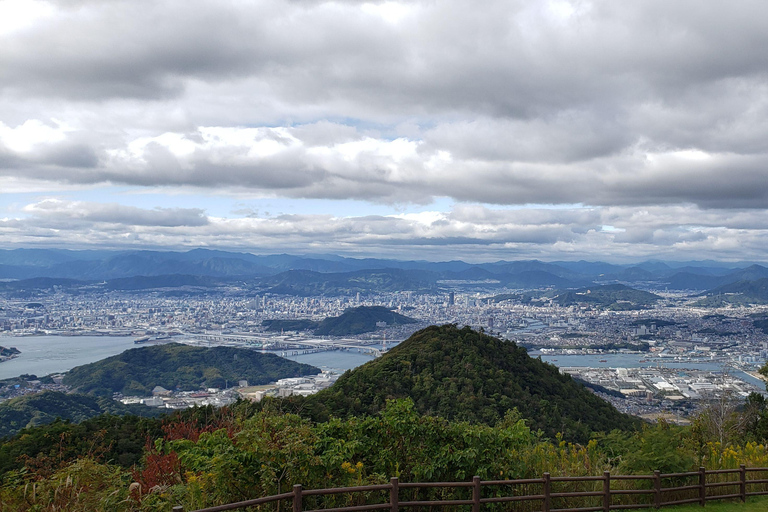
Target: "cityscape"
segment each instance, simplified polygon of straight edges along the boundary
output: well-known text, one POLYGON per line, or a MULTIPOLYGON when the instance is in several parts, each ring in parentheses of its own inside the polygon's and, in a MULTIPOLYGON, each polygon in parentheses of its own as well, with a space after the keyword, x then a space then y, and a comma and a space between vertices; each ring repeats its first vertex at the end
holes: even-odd
MULTIPOLYGON (((433 324, 466 325, 528 348, 530 356, 540 357, 591 386, 593 390, 622 411, 650 419, 664 418, 681 423, 714 400, 730 397, 742 400, 752 392, 765 392, 758 370, 768 358, 768 335, 754 319, 768 310, 762 306, 715 308, 700 306, 698 297, 685 293, 654 290, 663 298, 651 308, 621 311, 582 305, 561 306, 542 290, 501 289, 477 283, 463 287, 453 283, 437 293, 389 292, 328 297, 303 297, 269 294, 255 296, 235 285, 219 296, 187 294, 170 298, 167 289, 140 293, 115 292, 72 295, 54 287, 32 299, 5 297, 0 310, 0 345, 12 347, 19 336, 88 336, 125 337, 137 347, 173 341, 192 345, 244 347, 310 362, 313 354, 333 351, 359 354, 354 366, 378 356, 420 329, 433 324), (380 305, 417 321, 406 325, 388 325, 381 321, 374 332, 347 336, 316 336, 310 331, 268 330, 268 320, 319 320, 340 315, 351 308, 380 305)), ((248 387, 247 382, 233 383, 230 389, 206 389, 195 393, 161 390, 152 397, 113 397, 126 403, 143 403, 149 406, 175 408, 204 404, 228 404, 239 395, 256 401, 267 395, 311 394, 326 387, 348 368, 327 367, 318 378, 288 379, 268 386, 248 387)), ((38 384, 33 378, 31 385, 2 390, 4 399, 44 389, 61 389, 60 384, 38 384)))

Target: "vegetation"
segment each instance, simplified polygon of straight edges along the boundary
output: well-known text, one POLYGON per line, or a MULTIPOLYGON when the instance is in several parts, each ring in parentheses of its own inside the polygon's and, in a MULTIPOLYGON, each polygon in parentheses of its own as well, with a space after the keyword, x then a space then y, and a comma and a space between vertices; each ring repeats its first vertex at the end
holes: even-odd
POLYGON ((22 429, 50 423, 58 418, 77 422, 106 413, 113 414, 136 414, 140 412, 149 414, 158 411, 142 406, 140 408, 127 406, 110 398, 96 397, 80 394, 68 394, 50 391, 37 394, 21 396, 0 404, 0 438, 14 434, 22 429))
POLYGON ((761 314, 754 317, 753 324, 754 327, 761 330, 763 333, 768 334, 768 315, 761 314))
POLYGON ((649 327, 655 324, 657 328, 668 326, 676 325, 678 322, 654 318, 648 318, 644 319, 639 319, 634 321, 629 325, 635 326, 639 326, 643 325, 649 327))
MULTIPOLYGON (((244 401, 219 409, 205 407, 182 411, 161 419, 104 415, 75 424, 63 421, 25 429, 0 444, 0 502, 4 511, 93 510, 135 511, 168 510, 178 504, 189 510, 286 492, 299 483, 309 489, 384 483, 393 475, 404 481, 465 481, 477 474, 484 480, 540 477, 544 471, 556 476, 598 476, 607 470, 615 474, 676 473, 698 469, 733 469, 742 464, 753 467, 768 467, 768 404, 762 395, 752 394, 743 405, 726 396, 703 411, 688 428, 660 422, 641 426, 611 409, 572 380, 545 363, 529 358, 519 346, 480 333, 450 325, 424 329, 378 360, 346 374, 336 385, 310 401, 267 400, 259 405, 244 401), (553 423, 552 412, 560 412, 560 428, 538 430, 537 422, 553 423), (592 409, 603 419, 599 423, 572 413, 592 409), (600 431, 571 444, 582 432, 573 425, 600 431), (346 403, 340 395, 355 390, 354 385, 362 386, 346 403), (607 431, 613 421, 624 428, 607 431), (519 399, 520 407, 512 407, 512 398, 519 399)), ((312 509, 363 504, 367 496, 335 495, 327 498, 307 496, 304 505, 312 509)), ((465 499, 467 489, 405 491, 404 499, 465 499)), ((731 504, 721 510, 763 510, 749 504, 737 507, 731 504)), ((583 506, 558 497, 556 508, 583 506)), ((577 490, 563 484, 560 491, 577 490)), ((764 507, 765 499, 752 502, 764 507)), ((706 506, 718 511, 716 502, 706 506)))
POLYGON ((652 293, 631 288, 624 285, 617 284, 613 285, 598 286, 563 292, 555 297, 555 302, 563 306, 583 304, 609 309, 618 310, 646 309, 652 305, 662 297, 652 293))
POLYGON ((639 427, 639 421, 617 411, 610 405, 574 382, 570 376, 561 374, 555 366, 531 358, 524 349, 511 342, 501 340, 467 328, 460 329, 453 325, 429 327, 416 333, 383 356, 343 375, 332 387, 301 401, 301 408, 315 419, 324 420, 332 416, 373 415, 381 411, 388 399, 410 397, 419 413, 475 423, 494 424, 502 419, 508 411, 516 408, 534 429, 541 429, 550 437, 561 431, 567 439, 586 441, 593 430, 630 429, 639 427))
POLYGON ((309 296, 327 295, 325 296, 348 295, 360 293, 408 290, 425 292, 437 290, 437 276, 428 272, 411 270, 391 269, 382 269, 378 270, 362 270, 353 272, 335 273, 322 273, 305 270, 293 270, 263 279, 261 284, 268 287, 270 293, 290 295, 309 296))
POLYGON ((347 309, 343 314, 338 317, 331 317, 324 319, 314 331, 315 335, 333 335, 337 336, 354 335, 374 331, 378 328, 377 324, 384 323, 389 326, 394 325, 402 325, 416 323, 414 319, 397 313, 381 306, 363 306, 359 307, 347 309))
POLYGON ((17 348, 13 347, 6 347, 0 346, 0 357, 9 357, 20 354, 21 353, 17 348))
POLYGON ((316 335, 326 335, 343 336, 360 334, 374 331, 379 328, 377 324, 384 322, 388 325, 401 325, 415 323, 416 320, 392 311, 382 306, 363 306, 355 308, 349 308, 341 315, 337 317, 329 317, 320 322, 308 320, 263 320, 262 325, 269 331, 298 331, 313 330, 316 335))
POLYGON ((132 349, 97 362, 77 367, 66 373, 63 383, 81 392, 110 397, 116 392, 126 395, 148 396, 156 385, 171 390, 195 390, 208 387, 224 388, 227 383, 235 383, 240 380, 246 380, 252 385, 265 384, 283 378, 317 374, 320 370, 312 366, 290 361, 273 354, 263 354, 252 350, 227 347, 202 348, 172 343, 161 345, 132 349))
MULTIPOLYGON (((160 421, 106 416, 77 425, 59 422, 40 428, 26 430, 0 446, 1 479, 0 498, 4 510, 168 510, 178 504, 189 510, 286 492, 299 482, 307 489, 385 483, 391 475, 405 481, 465 481, 475 474, 485 480, 540 477, 544 471, 556 476, 601 475, 606 469, 615 474, 691 471, 703 466, 709 469, 733 469, 742 463, 755 467, 768 465, 766 446, 744 440, 744 431, 722 444, 702 419, 692 427, 675 427, 662 422, 631 433, 616 431, 599 435, 585 444, 569 444, 558 436, 550 440, 531 430, 516 410, 509 411, 494 425, 475 424, 419 414, 412 399, 385 402, 379 414, 338 418, 318 423, 281 410, 282 402, 272 401, 262 410, 245 401, 217 411, 208 407, 181 412, 160 421), (140 460, 133 466, 142 434, 146 437, 140 460), (124 457, 111 446, 123 443, 131 456, 124 457)), ((363 504, 345 494, 327 498, 306 498, 305 505, 310 508, 363 504)), ((462 491, 426 490, 411 496, 420 499, 444 499, 458 496, 462 491)))

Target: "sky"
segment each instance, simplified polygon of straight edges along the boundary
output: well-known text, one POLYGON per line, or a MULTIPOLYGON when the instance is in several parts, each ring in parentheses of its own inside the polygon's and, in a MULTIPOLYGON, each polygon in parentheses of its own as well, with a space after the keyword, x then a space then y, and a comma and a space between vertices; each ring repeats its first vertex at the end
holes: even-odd
POLYGON ((614 1, 409 0, 386 2, 299 0, 0 0, 0 248, 141 249, 185 250, 201 247, 257 253, 327 254, 404 259, 486 261, 506 259, 638 261, 646 259, 768 261, 768 3, 757 1, 614 1))

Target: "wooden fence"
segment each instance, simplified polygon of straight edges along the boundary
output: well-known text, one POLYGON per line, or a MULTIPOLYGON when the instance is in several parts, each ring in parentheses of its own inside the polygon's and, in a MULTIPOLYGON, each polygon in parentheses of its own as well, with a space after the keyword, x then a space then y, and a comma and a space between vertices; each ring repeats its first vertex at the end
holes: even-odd
MULTIPOLYGON (((290 507, 286 507, 286 512, 348 512, 383 510, 398 512, 400 508, 470 506, 472 512, 480 512, 484 505, 496 504, 495 510, 526 510, 548 512, 604 512, 627 509, 656 508, 697 502, 703 506, 710 500, 737 499, 745 501, 748 496, 768 495, 768 468, 747 468, 742 464, 739 469, 709 470, 702 468, 695 472, 663 474, 656 470, 652 475, 612 475, 606 471, 602 476, 554 477, 545 472, 541 478, 530 479, 482 481, 477 475, 469 482, 404 483, 393 477, 388 484, 326 489, 305 489, 300 485, 294 485, 292 492, 234 503, 201 509, 193 512, 221 512, 276 503, 279 512, 281 502, 290 501, 290 507), (313 497, 337 496, 348 495, 349 500, 359 504, 353 505, 304 509, 304 503, 313 497), (420 489, 449 490, 453 493, 464 491, 467 499, 415 500, 420 489), (588 490, 561 492, 557 487, 570 484, 592 487, 588 490), (589 506, 572 506, 584 499, 590 500, 589 506), (557 502, 568 504, 567 508, 555 508, 557 502), (527 491, 531 486, 539 490, 532 495, 527 491), (526 492, 514 492, 522 487, 526 492), (508 504, 501 509, 498 504, 508 504)), ((173 512, 184 512, 184 507, 176 506, 173 512)))

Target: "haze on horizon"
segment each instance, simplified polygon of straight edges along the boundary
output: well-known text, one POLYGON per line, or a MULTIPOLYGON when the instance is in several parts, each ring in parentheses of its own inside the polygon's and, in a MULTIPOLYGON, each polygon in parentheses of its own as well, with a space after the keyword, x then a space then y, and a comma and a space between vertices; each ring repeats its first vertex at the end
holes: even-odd
POLYGON ((768 6, 763 2, 710 2, 510 1, 411 0, 378 2, 273 0, 205 2, 197 0, 5 0, 0 3, 0 247, 187 250, 198 247, 264 253, 325 253, 405 259, 485 261, 503 259, 638 261, 645 259, 768 261, 768 6))

